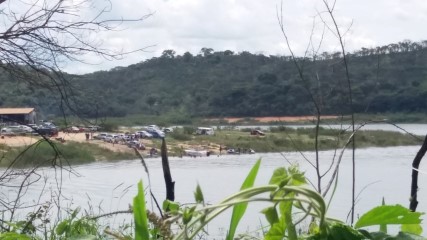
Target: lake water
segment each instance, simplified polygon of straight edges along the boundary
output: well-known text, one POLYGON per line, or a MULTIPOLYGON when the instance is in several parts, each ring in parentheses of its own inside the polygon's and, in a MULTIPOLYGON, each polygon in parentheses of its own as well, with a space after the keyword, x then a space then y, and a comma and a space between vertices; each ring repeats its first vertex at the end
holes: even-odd
MULTIPOLYGON (((50 189, 59 196, 57 188, 59 182, 54 179, 60 179, 62 188, 60 200, 62 204, 72 207, 80 206, 85 207, 90 202, 95 212, 107 212, 128 209, 136 192, 136 183, 141 179, 148 185, 147 177, 139 160, 129 160, 127 161, 94 163, 72 167, 79 176, 63 172, 61 179, 58 173, 50 168, 42 169, 41 174, 46 180, 46 184, 40 181, 27 190, 25 197, 21 204, 31 205, 35 201, 51 200, 51 194, 45 194, 40 196, 40 192, 50 189)), ((245 177, 257 159, 261 158, 262 162, 256 185, 267 184, 275 168, 297 163, 309 179, 314 180, 315 172, 298 152, 289 152, 282 155, 278 153, 268 153, 249 155, 215 156, 194 158, 170 158, 170 165, 173 179, 176 183, 175 189, 177 201, 181 203, 194 203, 193 193, 197 183, 201 186, 206 202, 215 203, 238 190, 245 177)), ((376 148, 361 149, 356 151, 357 167, 356 171, 358 199, 356 207, 356 216, 380 204, 384 196, 387 204, 400 204, 407 207, 409 202, 412 161, 420 146, 406 146, 404 147, 376 148)), ((328 213, 329 216, 345 220, 351 207, 351 151, 347 150, 345 154, 340 169, 340 176, 337 190, 328 213)), ((156 158, 146 159, 151 176, 151 188, 158 200, 162 201, 165 197, 165 190, 160 158, 156 158)), ((240 232, 256 230, 265 219, 258 212, 265 206, 257 204, 250 205, 241 224, 240 232)), ((419 181, 418 211, 427 212, 427 159, 421 162, 419 181)), ((229 212, 219 218, 208 227, 212 237, 223 238, 229 222, 229 212)), ((325 170, 333 157, 334 151, 321 151, 320 156, 322 169, 325 170)), ((3 199, 15 195, 13 191, 1 185, 3 199)), ((131 219, 131 216, 120 215, 108 220, 117 225, 125 218, 131 219)), ((314 160, 314 152, 303 152, 304 156, 309 159, 314 160)), ((427 229, 427 225, 424 221, 424 229, 427 229)))
MULTIPOLYGON (((391 131, 395 131, 404 133, 407 132, 416 135, 426 136, 427 132, 427 124, 394 124, 396 125, 381 123, 373 123, 371 124, 367 124, 362 127, 361 130, 374 130, 391 131)), ((327 125, 325 124, 320 126, 327 129, 344 129, 351 130, 351 125, 347 124, 340 125, 338 124, 329 124, 327 125)), ((277 127, 280 125, 255 125, 251 126, 235 126, 236 129, 254 128, 258 128, 262 130, 267 130, 273 127, 277 127)), ((314 128, 316 125, 296 125, 290 124, 292 125, 284 125, 285 127, 296 128, 314 128)), ((359 125, 355 125, 356 128, 359 125)), ((221 126, 225 128, 225 126, 221 126)))

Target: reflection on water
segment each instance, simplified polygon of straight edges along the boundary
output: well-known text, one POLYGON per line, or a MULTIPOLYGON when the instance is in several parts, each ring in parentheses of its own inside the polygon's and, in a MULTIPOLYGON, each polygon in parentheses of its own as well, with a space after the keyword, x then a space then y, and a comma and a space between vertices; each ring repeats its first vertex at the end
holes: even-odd
MULTIPOLYGON (((275 153, 248 155, 216 156, 197 158, 170 158, 172 176, 175 183, 176 202, 185 203, 194 202, 193 193, 198 182, 201 186, 206 200, 210 203, 215 203, 238 190, 248 172, 258 158, 262 159, 260 171, 256 181, 256 185, 267 184, 274 169, 278 167, 289 165, 288 161, 299 165, 301 170, 305 171, 308 178, 314 180, 315 172, 303 159, 300 153, 293 152, 282 155, 275 153)), ((89 164, 73 167, 79 176, 72 175, 64 172, 62 178, 62 194, 67 204, 86 206, 89 201, 95 209, 105 212, 127 209, 129 204, 136 193, 136 183, 142 178, 145 185, 149 183, 139 160, 89 164)), ((409 206, 409 199, 412 161, 419 147, 372 148, 357 150, 357 186, 358 200, 356 208, 356 216, 375 206, 379 205, 384 196, 386 203, 409 206)), ((350 209, 351 193, 351 154, 349 150, 345 155, 339 172, 340 176, 338 187, 329 210, 329 216, 345 220, 350 209)), ((152 184, 151 188, 158 200, 162 201, 165 197, 165 190, 160 158, 146 159, 150 172, 152 184)), ((45 187, 41 181, 28 190, 25 200, 28 204, 38 199, 41 189, 52 189, 56 191, 55 171, 47 168, 43 170, 43 175, 48 179, 45 187)), ((243 220, 240 231, 253 230, 265 221, 259 213, 263 206, 259 204, 248 207, 248 216, 243 220)), ((423 173, 419 175, 419 211, 427 212, 427 196, 426 177, 423 173)), ((212 232, 216 232, 222 229, 227 229, 228 216, 223 216, 209 226, 212 232)), ((321 151, 320 156, 320 162, 324 170, 334 156, 334 151, 321 151)), ((308 159, 314 159, 314 152, 303 152, 308 159)), ((427 172, 427 164, 425 160, 420 167, 422 171, 427 172)), ((47 194, 41 200, 48 200, 52 197, 47 194)), ((423 227, 427 229, 426 220, 423 227)))

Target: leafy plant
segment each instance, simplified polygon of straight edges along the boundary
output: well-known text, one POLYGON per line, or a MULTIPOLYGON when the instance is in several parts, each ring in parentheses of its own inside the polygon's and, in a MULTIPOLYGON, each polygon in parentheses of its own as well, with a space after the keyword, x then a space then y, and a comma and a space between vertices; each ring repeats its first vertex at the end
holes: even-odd
MULTIPOLYGON (((226 238, 228 240, 232 240, 233 238, 238 225, 246 210, 248 203, 239 203, 241 204, 236 204, 233 209, 230 225, 229 231, 226 238)), ((258 172, 261 161, 259 159, 249 173, 244 182, 242 185, 240 190, 244 190, 249 188, 253 186, 258 172)))
MULTIPOLYGON (((263 238, 267 240, 286 239, 295 240, 299 239, 322 240, 355 240, 370 239, 374 240, 391 239, 423 239, 420 235, 422 231, 420 226, 422 213, 414 213, 399 205, 385 205, 377 207, 368 212, 361 217, 354 227, 345 224, 338 220, 327 218, 326 213, 327 208, 324 199, 314 190, 307 187, 304 175, 295 165, 288 168, 279 168, 274 171, 268 185, 254 186, 255 179, 261 162, 257 161, 242 184, 240 191, 213 205, 206 205, 202 190, 198 185, 195 192, 195 204, 181 206, 177 203, 169 201, 163 202, 163 208, 169 217, 166 221, 177 223, 180 229, 177 233, 173 235, 173 239, 194 239, 199 233, 203 232, 206 225, 226 210, 233 207, 230 226, 225 239, 234 239, 238 225, 245 213, 248 205, 253 202, 266 202, 272 204, 262 211, 268 223, 266 230, 263 234, 263 238), (385 232, 369 231, 361 228, 379 225, 382 229, 389 224, 397 224, 401 226, 401 231, 395 236, 389 235, 385 232), (310 222, 310 228, 303 230, 302 226, 296 227, 303 222, 310 222)), ((135 208, 135 215, 139 217, 135 219, 136 227, 135 231, 136 239, 149 239, 149 230, 143 208, 139 207, 135 208)), ((137 205, 144 204, 142 185, 139 183, 138 201, 133 203, 137 205)))
POLYGON ((372 226, 380 226, 380 232, 369 232, 365 230, 359 230, 369 239, 421 239, 420 234, 422 233, 421 220, 420 218, 423 213, 416 212, 412 212, 408 209, 400 205, 383 205, 374 208, 363 215, 360 218, 355 224, 355 228, 360 228, 372 226), (393 237, 387 234, 387 225, 396 225, 400 226, 401 231, 397 235, 393 237))
POLYGON ((96 220, 91 219, 87 217, 77 218, 77 214, 78 214, 81 208, 76 208, 70 215, 70 217, 62 221, 57 225, 55 229, 55 233, 57 237, 56 239, 77 239, 94 240, 99 238, 99 232, 98 230, 99 226, 97 225, 96 220))

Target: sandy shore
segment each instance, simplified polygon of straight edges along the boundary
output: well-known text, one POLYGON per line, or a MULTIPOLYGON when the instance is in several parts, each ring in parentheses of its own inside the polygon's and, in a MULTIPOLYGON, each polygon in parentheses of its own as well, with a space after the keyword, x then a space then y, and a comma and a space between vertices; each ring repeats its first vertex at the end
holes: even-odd
MULTIPOLYGON (((108 143, 100 140, 90 139, 88 142, 86 139, 85 133, 69 133, 59 132, 58 136, 50 138, 53 142, 61 143, 55 139, 61 138, 65 140, 65 142, 69 141, 82 142, 86 142, 98 145, 104 148, 117 152, 133 152, 133 150, 125 145, 108 143)), ((3 138, 0 138, 0 144, 3 144, 12 147, 28 146, 34 143, 43 138, 36 136, 3 136, 3 138)), ((148 140, 141 140, 142 143, 147 144, 151 142, 148 140)))
MULTIPOLYGON (((121 144, 114 144, 94 139, 86 140, 85 133, 69 133, 59 132, 58 136, 50 138, 52 141, 59 144, 63 144, 57 139, 63 138, 65 142, 72 141, 84 143, 85 142, 92 144, 95 144, 103 148, 105 148, 115 152, 126 152, 133 153, 134 150, 125 145, 121 144)), ((42 139, 40 136, 5 136, 2 138, 0 138, 0 144, 3 144, 12 147, 30 146, 31 145, 42 139)), ((201 150, 205 150, 213 152, 213 154, 219 154, 219 150, 220 146, 216 144, 190 145, 181 143, 176 146, 183 150, 188 149, 201 150)), ((149 139, 140 139, 139 141, 145 145, 148 149, 140 151, 142 155, 149 155, 149 150, 153 145, 153 141, 149 139)), ((169 150, 174 146, 168 145, 169 150)), ((96 132, 93 136, 98 134, 96 132)))

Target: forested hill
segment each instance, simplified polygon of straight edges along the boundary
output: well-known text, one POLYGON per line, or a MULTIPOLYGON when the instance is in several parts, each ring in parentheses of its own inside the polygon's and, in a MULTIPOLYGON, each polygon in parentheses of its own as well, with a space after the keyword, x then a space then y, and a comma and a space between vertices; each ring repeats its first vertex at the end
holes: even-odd
MULTIPOLYGON (((291 57, 258 55, 247 52, 235 53, 230 51, 218 52, 208 48, 203 48, 197 57, 189 53, 177 56, 173 50, 165 50, 161 56, 131 66, 74 77, 72 81, 76 84, 75 98, 81 111, 89 116, 122 116, 135 113, 158 114, 171 113, 192 116, 249 116, 296 115, 313 114, 315 110, 313 102, 317 103, 323 114, 346 114, 350 111, 348 83, 341 53, 322 53, 315 57, 296 59, 304 74, 302 80, 291 57)), ((406 41, 372 49, 364 48, 348 55, 348 66, 352 85, 353 107, 355 112, 379 113, 388 112, 427 112, 427 41, 415 42, 406 41)), ((23 106, 34 105, 46 113, 58 113, 59 108, 52 107, 55 100, 45 98, 50 95, 20 89, 25 94, 16 98, 16 94, 0 94, 0 105, 5 106, 16 105, 23 106)), ((5 89, 2 81, 1 93, 5 89)))

